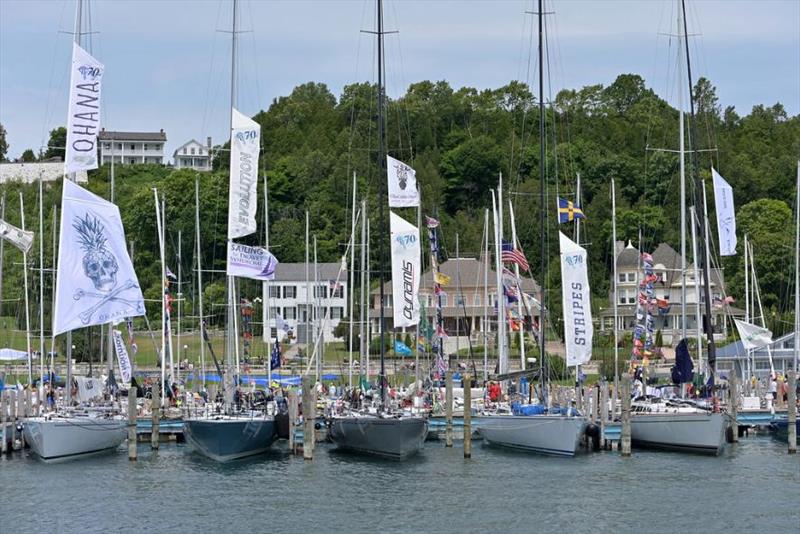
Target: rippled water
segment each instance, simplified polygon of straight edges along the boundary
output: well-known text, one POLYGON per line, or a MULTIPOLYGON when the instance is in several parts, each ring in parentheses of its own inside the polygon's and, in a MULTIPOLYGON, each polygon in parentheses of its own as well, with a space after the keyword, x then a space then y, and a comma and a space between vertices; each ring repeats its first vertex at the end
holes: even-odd
POLYGON ((277 451, 258 458, 222 465, 191 453, 187 446, 166 444, 156 453, 140 444, 138 462, 131 464, 122 448, 118 453, 49 466, 18 452, 0 461, 0 532, 102 532, 178 532, 299 532, 318 527, 323 532, 355 531, 374 532, 701 532, 800 532, 800 456, 787 456, 785 444, 764 436, 746 438, 717 458, 672 453, 635 451, 631 458, 621 458, 617 452, 585 453, 569 460, 494 449, 475 441, 472 460, 464 460, 459 441, 452 450, 437 442, 427 442, 421 455, 403 463, 384 461, 338 452, 326 445, 319 446, 312 462, 277 451))

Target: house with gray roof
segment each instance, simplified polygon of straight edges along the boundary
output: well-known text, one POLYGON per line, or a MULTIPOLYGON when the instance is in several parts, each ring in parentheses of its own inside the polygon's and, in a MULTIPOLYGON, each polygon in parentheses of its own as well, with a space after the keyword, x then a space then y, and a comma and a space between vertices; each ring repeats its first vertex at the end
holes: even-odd
POLYGON ((140 164, 147 163, 164 165, 164 148, 167 138, 163 128, 158 132, 132 132, 110 131, 103 128, 98 135, 99 157, 100 164, 110 164, 113 160, 114 164, 140 164))
MULTIPOLYGON (((682 286, 681 255, 666 243, 660 243, 652 253, 654 274, 659 278, 654 284, 656 298, 670 301, 669 311, 655 316, 655 329, 660 330, 665 345, 677 345, 682 335, 682 286)), ((608 331, 614 328, 621 332, 632 332, 636 321, 635 314, 639 291, 638 285, 643 276, 639 250, 630 243, 617 242, 617 288, 618 324, 614 326, 614 310, 611 306, 599 312, 600 331, 608 331)), ((713 303, 712 324, 715 340, 722 341, 727 337, 730 326, 729 317, 743 317, 743 311, 725 302, 726 293, 722 268, 711 268, 710 273, 710 291, 713 303)), ((688 337, 698 337, 698 323, 705 332, 705 322, 702 312, 704 302, 702 274, 696 270, 693 263, 686 263, 686 332, 688 337), (701 306, 700 323, 697 319, 698 301, 701 306)), ((613 279, 609 291, 609 302, 614 302, 613 279)))
POLYGON ((323 342, 334 340, 333 330, 337 327, 341 319, 348 315, 348 280, 347 271, 342 269, 341 263, 318 263, 315 270, 314 264, 298 263, 278 263, 274 280, 265 284, 263 299, 265 334, 280 341, 312 343, 322 331, 323 342))

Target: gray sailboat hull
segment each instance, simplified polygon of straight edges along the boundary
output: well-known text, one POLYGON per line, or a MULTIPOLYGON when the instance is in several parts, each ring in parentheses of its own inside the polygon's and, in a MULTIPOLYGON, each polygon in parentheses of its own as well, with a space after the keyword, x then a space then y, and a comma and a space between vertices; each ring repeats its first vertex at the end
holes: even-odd
POLYGON ((196 451, 218 462, 225 462, 262 453, 268 450, 277 437, 274 417, 226 416, 221 416, 216 418, 201 418, 185 419, 184 424, 184 435, 186 440, 196 451))
POLYGON ((427 435, 428 429, 427 420, 421 417, 414 417, 386 418, 375 416, 349 416, 333 418, 330 425, 329 437, 339 448, 382 457, 402 460, 416 453, 421 449, 427 435))
POLYGON ((632 444, 636 446, 717 455, 721 453, 725 443, 726 417, 723 413, 641 413, 631 415, 631 436, 632 444))
POLYGON ((478 430, 488 444, 551 455, 562 456, 574 456, 587 423, 585 417, 575 416, 541 415, 518 416, 514 415, 483 416, 478 430))

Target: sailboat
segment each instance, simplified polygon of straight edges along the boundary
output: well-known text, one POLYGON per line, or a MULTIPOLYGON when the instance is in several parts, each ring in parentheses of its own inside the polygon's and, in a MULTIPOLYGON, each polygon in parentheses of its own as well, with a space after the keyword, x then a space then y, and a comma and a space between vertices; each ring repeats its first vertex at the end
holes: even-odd
MULTIPOLYGON (((71 364, 71 333, 74 329, 109 323, 125 318, 144 314, 144 301, 126 246, 124 231, 118 207, 65 178, 63 185, 61 222, 53 326, 53 337, 66 331, 67 381, 65 405, 50 413, 26 419, 23 426, 24 435, 34 454, 46 461, 64 460, 115 449, 123 442, 127 435, 127 418, 111 409, 82 407, 102 391, 102 383, 94 378, 78 378, 78 404, 73 403, 71 364)), ((78 0, 76 6, 74 41, 71 70, 67 149, 65 161, 65 175, 98 167, 96 145, 100 119, 100 94, 105 67, 81 48, 83 0, 78 0)))
MULTIPOLYGON (((719 454, 723 449, 727 424, 727 415, 683 399, 667 400, 645 396, 631 403, 631 440, 633 445, 653 448, 714 454, 719 454)), ((693 205, 689 222, 691 226, 695 251, 695 267, 701 271, 703 277, 695 276, 696 293, 700 302, 700 290, 704 292, 704 321, 707 326, 708 356, 708 373, 714 383, 716 352, 711 325, 711 305, 708 247, 708 228, 706 222, 706 210, 698 169, 697 153, 690 148, 689 152, 694 176, 694 204, 700 207, 701 213, 696 216, 693 205), (699 240, 694 236, 698 227, 702 230, 699 240)), ((691 89, 692 85, 691 64, 688 51, 686 14, 684 0, 679 0, 680 5, 678 22, 679 34, 679 61, 686 60, 687 76, 690 98, 690 141, 696 142, 698 138, 695 130, 694 101, 691 89)), ((640 259, 644 274, 640 290, 638 313, 644 314, 652 297, 652 282, 648 287, 647 276, 652 276, 652 258, 643 253, 640 259)), ((685 203, 684 138, 684 110, 680 108, 681 203, 683 216, 685 203)), ((698 354, 702 347, 699 333, 702 323, 698 306, 698 354)), ((686 305, 685 276, 686 268, 684 262, 682 307, 686 305)), ((678 348, 688 357, 685 336, 678 348)), ((685 250, 685 224, 681 232, 683 253, 685 250)), ((648 327, 642 326, 644 335, 649 336, 648 327)), ((679 90, 681 108, 683 90, 679 90)), ((684 310, 683 323, 685 331, 686 315, 684 310)), ((647 349, 647 339, 643 345, 647 349)), ((638 339, 635 331, 634 340, 638 339)))
MULTIPOLYGON (((384 214, 384 186, 379 186, 380 196, 380 269, 380 406, 363 411, 351 410, 342 415, 331 417, 328 436, 339 448, 365 454, 401 460, 413 455, 421 449, 428 432, 428 423, 425 417, 417 414, 393 412, 386 407, 385 339, 385 316, 384 271, 386 243, 388 239, 384 214)), ((378 78, 378 134, 379 138, 378 163, 384 177, 387 170, 386 144, 384 122, 385 109, 384 94, 383 4, 381 0, 377 0, 378 78)))
MULTIPOLYGON (((479 433, 489 444, 556 456, 574 456, 587 423, 586 418, 572 409, 549 408, 546 401, 547 377, 544 318, 546 312, 545 295, 541 279, 540 284, 540 325, 538 335, 540 358, 541 399, 539 405, 517 405, 510 415, 500 414, 491 414, 481 420, 479 433)), ((504 294, 500 279, 501 263, 500 253, 502 237, 502 180, 501 176, 495 220, 496 261, 498 274, 498 341, 500 372, 504 374, 507 363, 505 332, 504 294)), ((539 49, 539 114, 540 158, 539 162, 540 180, 540 198, 545 199, 545 125, 543 67, 543 1, 539 0, 538 11, 539 49)), ((546 207, 543 201, 540 207, 540 257, 542 278, 546 270, 546 207)), ((586 251, 562 235, 562 261, 566 254, 582 255, 582 266, 586 266, 586 251)), ((588 305, 589 293, 587 284, 579 299, 588 305)), ((562 278, 567 275, 562 271, 562 278)), ((591 347, 590 339, 587 346, 591 347)))
MULTIPOLYGON (((223 376, 224 402, 222 408, 211 405, 206 412, 193 415, 184 419, 184 436, 195 451, 218 462, 225 462, 262 453, 269 449, 277 437, 274 413, 267 410, 248 406, 240 402, 234 402, 234 393, 238 390, 239 374, 237 313, 236 308, 236 286, 231 267, 231 255, 238 245, 233 242, 234 238, 246 236, 256 231, 255 208, 257 204, 257 181, 254 177, 258 168, 260 129, 258 124, 236 110, 236 63, 235 58, 238 32, 238 1, 233 0, 232 31, 231 106, 231 138, 230 200, 228 230, 228 330, 226 352, 226 371, 223 376), (250 206, 244 214, 236 207, 242 205, 250 206), (249 196, 242 204, 238 202, 240 194, 249 196), (248 173, 249 186, 242 179, 243 173, 248 173)), ((258 249, 257 255, 269 254, 265 249, 258 249)), ((206 338, 205 326, 201 317, 201 330, 206 338)))

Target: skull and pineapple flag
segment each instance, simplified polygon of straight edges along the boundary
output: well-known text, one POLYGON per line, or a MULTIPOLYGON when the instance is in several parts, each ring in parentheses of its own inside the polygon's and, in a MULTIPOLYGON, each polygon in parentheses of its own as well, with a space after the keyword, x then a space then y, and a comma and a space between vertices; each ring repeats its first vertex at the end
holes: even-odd
POLYGON ((60 242, 57 271, 53 335, 88 326, 123 321, 128 317, 145 315, 145 309, 143 296, 127 250, 124 230, 118 207, 68 180, 64 180, 63 185, 60 242))
POLYGON ((417 188, 416 175, 415 170, 404 163, 387 155, 387 169, 388 189, 389 207, 415 207, 419 206, 419 193, 417 188))

